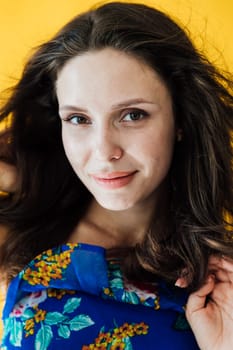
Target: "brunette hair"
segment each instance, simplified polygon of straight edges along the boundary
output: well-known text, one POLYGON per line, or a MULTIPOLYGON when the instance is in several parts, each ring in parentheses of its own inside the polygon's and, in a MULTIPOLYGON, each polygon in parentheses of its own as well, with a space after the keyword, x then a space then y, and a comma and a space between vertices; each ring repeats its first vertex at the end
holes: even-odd
POLYGON ((0 202, 0 222, 9 226, 9 233, 5 242, 0 248, 0 264, 11 279, 30 259, 43 250, 67 241, 72 230, 85 212, 92 196, 74 173, 64 153, 61 137, 61 127, 58 114, 58 106, 55 91, 55 84, 58 72, 68 60, 91 50, 98 50, 108 47, 122 51, 141 60, 152 67, 164 80, 172 96, 174 116, 177 124, 182 131, 182 140, 176 143, 169 178, 170 190, 167 200, 166 210, 161 213, 160 220, 155 219, 145 237, 143 242, 128 250, 124 263, 125 272, 132 277, 142 279, 146 270, 150 276, 158 275, 173 282, 185 271, 192 290, 202 284, 207 273, 208 259, 211 254, 223 254, 233 258, 232 226, 226 224, 226 214, 232 216, 233 200, 233 187, 231 134, 233 125, 233 101, 231 80, 222 74, 194 47, 186 33, 175 22, 162 12, 142 4, 112 2, 92 9, 76 17, 67 24, 50 40, 39 47, 26 65, 21 78, 15 87, 8 101, 1 109, 0 120, 12 115, 12 139, 11 146, 18 171, 18 190, 14 195, 2 198, 0 202))

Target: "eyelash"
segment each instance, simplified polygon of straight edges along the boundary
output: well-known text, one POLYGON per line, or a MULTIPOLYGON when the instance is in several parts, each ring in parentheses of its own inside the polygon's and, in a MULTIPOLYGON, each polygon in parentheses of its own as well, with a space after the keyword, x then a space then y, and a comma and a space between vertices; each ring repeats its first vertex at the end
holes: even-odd
MULTIPOLYGON (((148 113, 142 110, 138 109, 133 109, 135 110, 127 111, 124 115, 124 116, 121 120, 125 121, 124 120, 125 119, 127 115, 133 115, 133 114, 138 116, 141 117, 142 115, 142 118, 137 119, 133 119, 128 122, 137 122, 138 122, 146 117, 150 116, 149 115, 148 113)), ((129 121, 126 121, 127 122, 129 121)))
POLYGON ((88 119, 84 116, 76 114, 74 114, 64 119, 64 121, 69 122, 72 124, 76 125, 83 124, 90 124, 92 123, 88 122, 88 119), (84 122, 73 123, 72 120, 75 118, 82 119, 84 122))
MULTIPOLYGON (((148 117, 149 115, 148 113, 140 109, 135 109, 128 111, 124 112, 124 114, 122 118, 121 116, 121 121, 126 123, 129 122, 129 123, 134 122, 138 122, 146 118, 144 117, 148 117), (129 115, 135 115, 139 116, 139 119, 123 120, 129 115)), ((70 122, 72 124, 76 125, 91 124, 91 122, 84 116, 76 114, 75 114, 68 116, 69 117, 62 119, 66 122, 70 122), (79 122, 75 123, 71 121, 76 118, 79 119, 79 122)))

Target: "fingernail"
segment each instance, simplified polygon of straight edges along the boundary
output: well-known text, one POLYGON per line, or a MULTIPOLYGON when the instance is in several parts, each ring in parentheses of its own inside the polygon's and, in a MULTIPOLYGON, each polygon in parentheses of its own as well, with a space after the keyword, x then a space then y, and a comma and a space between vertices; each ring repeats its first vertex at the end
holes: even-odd
POLYGON ((207 282, 209 283, 213 281, 214 279, 215 281, 215 276, 216 275, 212 274, 208 276, 207 282))
POLYGON ((180 278, 175 282, 175 286, 180 288, 184 288, 188 286, 187 285, 186 281, 181 278, 180 278))
POLYGON ((182 284, 180 280, 178 279, 175 283, 176 288, 177 287, 181 287, 181 283, 182 284))

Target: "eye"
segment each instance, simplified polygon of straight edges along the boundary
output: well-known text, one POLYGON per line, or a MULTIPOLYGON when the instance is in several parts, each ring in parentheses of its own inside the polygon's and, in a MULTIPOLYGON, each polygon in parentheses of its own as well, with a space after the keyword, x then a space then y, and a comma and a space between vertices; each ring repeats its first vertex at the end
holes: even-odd
POLYGON ((76 114, 69 116, 66 120, 66 121, 71 123, 72 124, 78 125, 83 124, 90 124, 90 120, 84 116, 80 115, 77 115, 76 114))
POLYGON ((148 113, 144 111, 140 110, 133 110, 135 111, 131 111, 125 114, 122 120, 128 122, 138 121, 146 117, 147 115, 148 117, 148 113))

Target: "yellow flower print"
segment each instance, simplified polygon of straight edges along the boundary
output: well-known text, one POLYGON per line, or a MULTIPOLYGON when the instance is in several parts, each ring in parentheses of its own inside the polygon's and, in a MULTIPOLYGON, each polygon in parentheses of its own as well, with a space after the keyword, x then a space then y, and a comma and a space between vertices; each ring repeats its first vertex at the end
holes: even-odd
POLYGON ((58 266, 62 268, 66 268, 70 263, 70 254, 67 254, 67 250, 66 252, 64 252, 58 256, 57 261, 58 266))
POLYGON ((160 309, 159 298, 158 298, 154 300, 154 306, 155 304, 154 309, 156 310, 160 309))
POLYGON ((25 337, 27 337, 34 334, 34 327, 35 323, 33 318, 26 320, 24 327, 25 331, 26 331, 25 333, 25 337))
POLYGON ((144 335, 148 333, 148 324, 147 326, 144 322, 140 322, 142 323, 136 324, 134 326, 134 330, 137 335, 141 335, 142 334, 144 335))
POLYGON ((134 324, 125 323, 119 327, 117 327, 110 331, 106 332, 100 332, 94 343, 88 345, 84 345, 81 350, 92 350, 103 349, 103 350, 108 348, 112 350, 120 350, 125 349, 126 345, 126 338, 128 342, 129 338, 131 338, 138 335, 147 335, 149 326, 147 325, 143 322, 136 324, 132 323, 134 324))
POLYGON ((34 334, 34 329, 30 329, 25 335, 25 337, 27 337, 34 334))
MULTIPOLYGON (((50 276, 42 275, 44 276, 39 276, 39 283, 46 287, 49 286, 50 276)), ((35 279, 34 280, 35 282, 35 279)))
POLYGON ((93 350, 98 349, 97 346, 96 348, 94 344, 91 344, 87 346, 85 344, 82 348, 82 350, 93 350))
POLYGON ((100 333, 98 337, 95 340, 95 345, 106 345, 110 343, 111 343, 112 339, 110 332, 106 333, 100 333))
POLYGON ((38 310, 34 317, 35 318, 35 322, 38 323, 44 320, 46 315, 46 311, 44 310, 38 310))
POLYGON ((34 324, 34 320, 35 319, 31 318, 27 320, 26 319, 25 326, 24 327, 26 331, 28 331, 33 328, 34 328, 35 322, 34 324))
POLYGON ((49 272, 49 277, 53 279, 61 279, 62 277, 62 270, 59 268, 54 264, 52 265, 52 269, 50 273, 49 272))
POLYGON ((40 270, 45 272, 48 271, 48 273, 51 269, 51 265, 49 265, 44 261, 42 260, 40 261, 36 263, 35 262, 35 267, 39 267, 37 268, 40 269, 40 270))
POLYGON ((52 256, 52 249, 50 249, 46 251, 46 255, 48 256, 52 256))
POLYGON ((111 346, 111 350, 121 350, 125 349, 125 344, 121 342, 122 343, 116 343, 111 346))
POLYGON ((103 293, 104 291, 104 294, 109 296, 113 296, 113 295, 112 291, 108 288, 104 288, 103 293))
POLYGON ((48 291, 48 297, 54 297, 58 299, 58 300, 62 299, 63 296, 67 294, 71 295, 76 293, 75 291, 71 290, 55 289, 53 289, 49 288, 48 291))
POLYGON ((135 335, 134 328, 134 326, 127 323, 123 324, 120 328, 119 326, 119 335, 120 333, 122 338, 127 337, 131 337, 135 335))
POLYGON ((79 245, 79 243, 67 243, 67 246, 73 251, 75 247, 76 249, 79 245))
POLYGON ((25 337, 27 337, 34 334, 35 328, 35 323, 38 323, 44 320, 46 315, 46 311, 38 308, 36 305, 34 308, 36 311, 35 315, 31 318, 27 320, 26 321, 24 327, 25 333, 25 337))
POLYGON ((41 283, 40 282, 40 276, 39 278, 38 273, 32 270, 30 269, 32 268, 27 268, 23 277, 26 280, 28 280, 32 282, 29 284, 33 284, 33 285, 41 283))
POLYGON ((53 254, 53 251, 50 249, 45 252, 46 253, 41 254, 34 260, 35 262, 33 267, 28 267, 25 271, 23 277, 24 280, 28 281, 29 284, 34 285, 41 284, 46 287, 50 285, 49 284, 51 279, 61 279, 63 271, 67 268, 71 261, 70 255, 73 250, 75 246, 59 254, 53 254))
POLYGON ((42 257, 42 254, 40 254, 36 256, 35 261, 40 261, 42 257))

